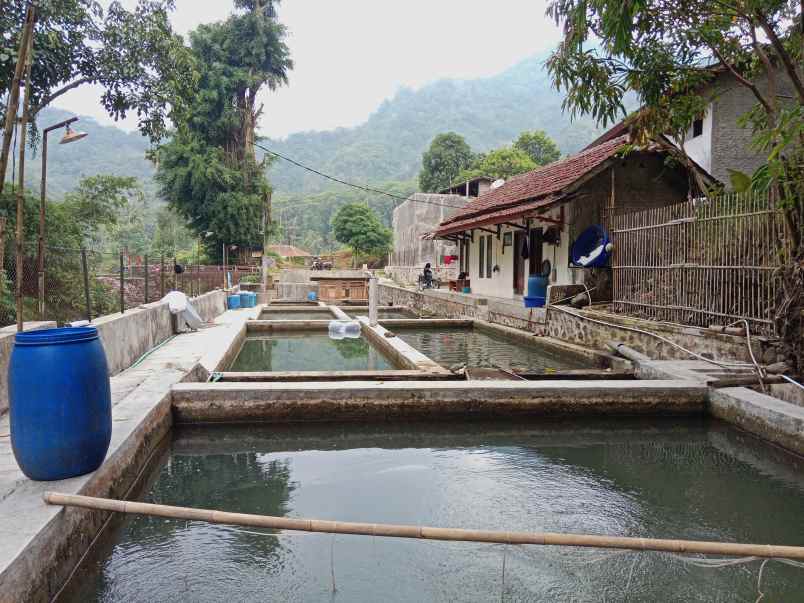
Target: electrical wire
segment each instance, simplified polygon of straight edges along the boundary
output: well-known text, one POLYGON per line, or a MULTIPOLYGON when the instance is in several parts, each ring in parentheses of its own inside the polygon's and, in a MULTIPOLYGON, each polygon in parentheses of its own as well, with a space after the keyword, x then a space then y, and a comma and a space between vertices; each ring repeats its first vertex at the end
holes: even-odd
POLYGON ((281 159, 307 171, 337 183, 368 192, 384 195, 396 200, 427 204, 454 209, 460 209, 464 206, 446 204, 433 201, 421 200, 401 196, 387 191, 353 183, 334 177, 304 164, 277 152, 267 148, 260 144, 255 142, 254 146, 273 156, 281 159))

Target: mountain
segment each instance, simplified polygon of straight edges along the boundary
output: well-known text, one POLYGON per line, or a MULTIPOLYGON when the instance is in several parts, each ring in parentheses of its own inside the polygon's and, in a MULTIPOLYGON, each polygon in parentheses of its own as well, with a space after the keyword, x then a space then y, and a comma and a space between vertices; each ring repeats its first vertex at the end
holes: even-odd
MULTIPOLYGON (((267 147, 302 163, 342 179, 361 183, 413 179, 419 172, 422 154, 437 133, 452 131, 462 134, 474 151, 486 151, 512 142, 523 130, 541 129, 554 139, 564 154, 575 152, 593 140, 600 132, 589 117, 572 121, 561 109, 563 94, 552 88, 544 64, 547 55, 532 56, 495 77, 469 80, 440 80, 416 90, 402 89, 393 98, 386 101, 361 125, 329 131, 301 132, 280 140, 267 139, 262 143, 267 147)), ((269 170, 269 178, 278 193, 312 193, 332 188, 332 183, 282 160, 277 160, 269 170)))
MULTIPOLYGON (((58 144, 63 135, 63 130, 54 130, 48 136, 47 185, 48 196, 57 199, 75 188, 82 177, 102 174, 136 177, 141 181, 145 190, 154 194, 156 189, 153 177, 155 170, 153 164, 144 156, 150 145, 148 140, 136 132, 128 133, 114 126, 101 125, 91 117, 82 116, 71 127, 77 131, 85 132, 89 135, 81 140, 65 145, 58 144)), ((34 152, 28 150, 26 158, 26 181, 30 187, 39 191, 41 179, 41 141, 34 152)), ((60 108, 49 107, 42 110, 37 117, 37 126, 40 130, 75 115, 60 108)), ((6 176, 11 179, 11 165, 6 176)))

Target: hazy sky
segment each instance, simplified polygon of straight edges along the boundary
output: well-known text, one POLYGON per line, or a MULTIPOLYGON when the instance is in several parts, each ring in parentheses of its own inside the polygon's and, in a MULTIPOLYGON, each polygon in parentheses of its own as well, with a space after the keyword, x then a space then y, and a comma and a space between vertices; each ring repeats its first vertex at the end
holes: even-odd
MULTIPOLYGON (((404 86, 417 88, 440 78, 474 78, 496 74, 529 55, 554 47, 560 35, 556 26, 544 16, 545 0, 335 0, 283 0, 279 10, 280 19, 289 29, 288 41, 295 64, 288 87, 263 95, 265 111, 261 124, 262 135, 281 137, 296 131, 329 129, 361 123, 387 98, 404 86)), ((172 18, 175 29, 183 35, 202 23, 224 19, 232 10, 231 0, 176 0, 176 10, 172 18)), ((56 105, 81 114, 91 115, 103 123, 113 123, 98 103, 99 91, 91 87, 82 87, 62 97, 56 105)), ((132 130, 136 122, 130 119, 117 125, 132 130)), ((135 0, 123 0, 124 5, 134 6, 135 0)))

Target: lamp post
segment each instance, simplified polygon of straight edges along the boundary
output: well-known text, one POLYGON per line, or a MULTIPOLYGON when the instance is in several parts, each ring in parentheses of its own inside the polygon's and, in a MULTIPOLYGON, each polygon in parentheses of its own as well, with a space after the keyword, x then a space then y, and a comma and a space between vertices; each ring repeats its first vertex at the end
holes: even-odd
POLYGON ((76 116, 68 119, 52 125, 42 130, 42 153, 39 222, 37 257, 38 291, 38 302, 40 318, 44 320, 44 247, 45 225, 46 195, 46 187, 48 135, 50 131, 63 127, 67 129, 59 144, 67 144, 81 139, 87 136, 87 133, 73 131, 69 125, 79 120, 76 116))

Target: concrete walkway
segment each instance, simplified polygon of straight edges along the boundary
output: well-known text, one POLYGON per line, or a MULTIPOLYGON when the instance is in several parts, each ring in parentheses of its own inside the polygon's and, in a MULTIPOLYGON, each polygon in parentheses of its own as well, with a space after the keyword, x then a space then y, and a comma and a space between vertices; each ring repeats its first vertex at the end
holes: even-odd
POLYGON ((241 332, 247 319, 255 317, 260 308, 223 313, 209 326, 197 332, 177 335, 147 355, 139 364, 111 378, 113 406, 113 430, 110 448, 103 466, 96 472, 67 480, 52 482, 34 482, 23 475, 14 458, 11 446, 8 413, 0 418, 0 585, 0 601, 49 601, 65 580, 105 519, 105 514, 97 513, 91 519, 86 511, 68 510, 45 505, 41 495, 48 490, 69 493, 119 497, 124 495, 156 446, 169 431, 172 424, 170 390, 174 384, 187 380, 206 379, 208 363, 215 364, 215 356, 209 356, 210 350, 225 351, 241 332))

